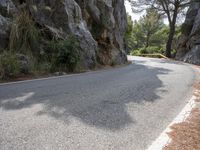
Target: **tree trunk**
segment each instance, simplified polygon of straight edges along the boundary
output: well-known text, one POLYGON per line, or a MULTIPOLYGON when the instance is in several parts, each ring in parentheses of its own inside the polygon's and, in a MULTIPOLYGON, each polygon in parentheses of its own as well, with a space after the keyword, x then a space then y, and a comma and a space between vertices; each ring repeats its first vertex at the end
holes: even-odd
POLYGON ((166 46, 166 57, 171 58, 171 53, 173 40, 175 33, 175 24, 171 24, 173 25, 170 25, 170 29, 168 38, 166 46))
POLYGON ((175 33, 176 26, 177 14, 178 16, 179 3, 178 3, 174 5, 176 6, 175 7, 172 21, 170 22, 169 23, 169 27, 170 29, 168 39, 166 46, 166 57, 171 58, 171 53, 173 40, 175 33))
POLYGON ((147 34, 145 46, 145 48, 149 47, 150 34, 148 32, 147 34))

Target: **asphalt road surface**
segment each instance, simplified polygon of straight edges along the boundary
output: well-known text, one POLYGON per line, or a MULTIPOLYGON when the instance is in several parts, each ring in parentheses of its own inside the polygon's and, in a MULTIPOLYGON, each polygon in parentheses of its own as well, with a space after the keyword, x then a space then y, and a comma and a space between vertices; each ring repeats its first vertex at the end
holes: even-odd
POLYGON ((79 75, 66 76, 57 78, 24 82, 5 85, 0 85, 0 150, 112 150, 145 150, 159 135, 176 116, 185 105, 192 92, 192 85, 196 79, 196 74, 190 65, 165 60, 135 57, 131 57, 128 59, 134 59, 133 64, 124 67, 101 71, 84 73, 79 75))

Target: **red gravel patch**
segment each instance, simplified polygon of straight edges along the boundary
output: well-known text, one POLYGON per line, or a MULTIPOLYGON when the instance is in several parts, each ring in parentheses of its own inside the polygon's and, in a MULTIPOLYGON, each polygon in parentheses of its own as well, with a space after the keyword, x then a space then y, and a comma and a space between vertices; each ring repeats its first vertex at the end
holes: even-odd
MULTIPOLYGON (((197 98, 196 100, 198 105, 196 109, 195 107, 191 112, 189 116, 185 121, 181 123, 175 124, 172 126, 171 127, 172 131, 169 133, 168 134, 172 141, 167 145, 164 148, 164 150, 200 150, 200 103, 199 105, 200 99, 200 91, 194 94, 197 98)), ((199 83, 195 85, 196 90, 200 90, 200 83, 199 83)))

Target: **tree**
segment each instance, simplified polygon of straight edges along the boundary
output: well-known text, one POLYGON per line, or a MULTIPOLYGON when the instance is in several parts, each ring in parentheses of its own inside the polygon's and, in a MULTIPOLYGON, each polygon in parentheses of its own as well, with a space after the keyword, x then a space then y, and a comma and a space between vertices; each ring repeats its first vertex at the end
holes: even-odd
POLYGON ((165 52, 167 57, 171 57, 171 53, 173 40, 175 34, 176 28, 177 18, 180 13, 187 7, 188 7, 191 1, 192 0, 127 0, 132 4, 133 10, 139 11, 143 11, 144 9, 151 8, 157 10, 161 15, 165 15, 167 17, 169 24, 169 33, 167 42, 166 47, 166 52, 165 52))
POLYGON ((134 48, 135 42, 134 44, 133 33, 133 22, 131 17, 128 13, 127 15, 127 22, 128 24, 127 29, 125 35, 125 37, 127 45, 127 52, 129 52, 134 48))
POLYGON ((163 25, 163 21, 160 17, 160 16, 157 11, 150 8, 146 10, 146 15, 143 16, 139 21, 139 22, 141 26, 141 30, 144 34, 144 38, 145 48, 149 47, 150 41, 152 37, 156 32, 162 28, 164 24, 163 25))
POLYGON ((163 38, 162 28, 166 27, 165 26, 163 22, 163 20, 157 12, 158 11, 156 11, 152 9, 147 9, 146 12, 146 14, 141 17, 138 21, 134 21, 134 23, 131 19, 129 15, 128 18, 128 26, 126 35, 126 39, 128 42, 129 51, 130 50, 134 50, 142 48, 146 48, 150 46, 154 46, 159 45, 157 46, 163 45, 163 41, 166 41, 166 38, 163 38))

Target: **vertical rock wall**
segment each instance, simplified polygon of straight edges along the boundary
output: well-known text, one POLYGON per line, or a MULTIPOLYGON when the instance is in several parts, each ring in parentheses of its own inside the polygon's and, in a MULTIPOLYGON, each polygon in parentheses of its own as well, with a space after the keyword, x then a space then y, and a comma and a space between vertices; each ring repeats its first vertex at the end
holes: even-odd
MULTIPOLYGON (((82 67, 87 68, 94 68, 98 64, 106 65, 117 64, 121 64, 127 61, 125 50, 124 35, 126 29, 127 23, 126 16, 126 12, 124 4, 124 0, 26 0, 22 1, 18 0, 1 0, 0 7, 8 8, 8 4, 11 3, 13 4, 9 6, 19 8, 22 3, 26 3, 31 15, 38 25, 49 30, 53 35, 60 39, 64 39, 70 35, 75 35, 80 43, 80 50, 82 63, 82 67)), ((6 16, 0 11, 0 26, 8 26, 4 23, 12 19, 6 16)), ((8 38, 2 34, 4 34, 0 29, 0 38, 4 38, 6 39, 8 38)), ((0 41, 0 47, 6 47, 0 41)))
POLYGON ((197 0, 192 0, 192 2, 186 16, 186 19, 182 27, 182 34, 179 40, 178 47, 177 56, 176 54, 176 59, 185 61, 186 62, 194 64, 200 65, 200 2, 196 1, 197 0))

